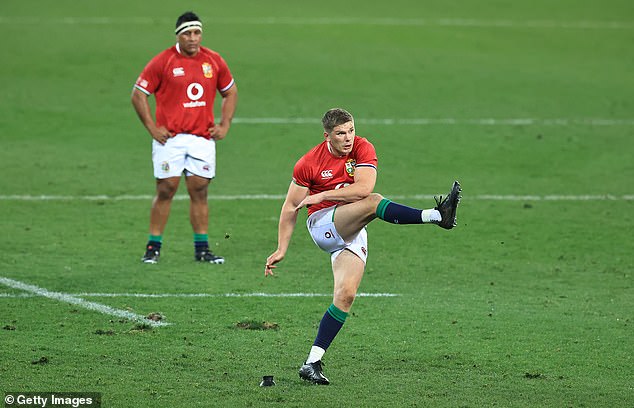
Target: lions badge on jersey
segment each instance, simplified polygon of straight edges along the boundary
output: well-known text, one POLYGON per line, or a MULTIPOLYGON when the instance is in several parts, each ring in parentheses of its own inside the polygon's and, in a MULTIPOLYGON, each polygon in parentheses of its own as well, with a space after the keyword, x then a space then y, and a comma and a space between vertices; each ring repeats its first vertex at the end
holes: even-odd
POLYGON ((348 159, 345 164, 345 168, 347 173, 350 177, 354 177, 355 170, 356 164, 356 160, 352 159, 348 159))
POLYGON ((213 76, 213 72, 212 65, 206 62, 202 64, 202 69, 205 77, 208 78, 212 78, 213 76))

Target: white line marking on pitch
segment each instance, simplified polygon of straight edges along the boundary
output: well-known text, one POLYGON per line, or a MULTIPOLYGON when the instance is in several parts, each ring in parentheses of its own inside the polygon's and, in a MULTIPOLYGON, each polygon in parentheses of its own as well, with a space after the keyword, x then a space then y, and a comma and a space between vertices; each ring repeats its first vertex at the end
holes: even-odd
MULTIPOLYGON (((346 25, 395 26, 409 26, 426 27, 430 26, 443 27, 473 27, 480 28, 485 27, 498 28, 589 29, 634 29, 634 23, 627 21, 576 21, 532 20, 525 21, 513 20, 483 20, 463 18, 438 18, 434 19, 386 17, 379 18, 365 17, 315 17, 311 18, 291 17, 273 17, 231 18, 224 17, 214 21, 210 24, 219 25, 235 25, 239 24, 248 25, 346 25)), ((0 16, 0 24, 50 24, 83 25, 140 24, 146 25, 154 24, 171 24, 172 20, 161 18, 139 17, 61 17, 23 16, 19 18, 0 16)))
MULTIPOLYGON (((321 297, 331 297, 333 294, 309 293, 261 293, 231 293, 221 294, 199 293, 159 293, 155 294, 137 293, 88 293, 66 294, 73 297, 124 297, 149 298, 207 298, 211 297, 215 298, 230 297, 260 297, 283 298, 298 298, 321 297)), ((392 293, 365 293, 363 292, 356 295, 358 297, 369 297, 373 298, 388 297, 396 297, 401 295, 392 293)), ((31 297, 36 295, 30 294, 20 294, 0 293, 0 298, 12 298, 31 297)))
MULTIPOLYGON (((477 118, 473 119, 457 118, 400 118, 366 119, 360 118, 355 120, 356 124, 373 125, 413 125, 417 126, 426 125, 467 125, 490 126, 527 126, 531 125, 562 126, 580 125, 589 126, 616 126, 623 125, 630 126, 634 125, 634 119, 627 118, 617 119, 595 118, 553 118, 549 119, 529 118, 477 118)), ((243 118, 238 117, 233 119, 233 122, 244 124, 281 124, 286 125, 290 124, 305 125, 321 125, 320 119, 310 118, 285 118, 281 117, 243 118)))
POLYGON ((412 26, 467 27, 522 28, 605 29, 629 29, 634 28, 634 23, 627 21, 571 21, 537 20, 520 21, 514 20, 483 20, 460 18, 438 18, 434 19, 385 17, 381 18, 363 17, 321 17, 308 18, 286 17, 260 17, 258 18, 245 18, 223 19, 228 24, 299 25, 361 25, 384 26, 412 26))
POLYGON ((146 324, 155 327, 171 325, 171 323, 163 322, 159 322, 148 319, 143 316, 124 310, 113 308, 109 306, 98 303, 87 301, 77 296, 60 292, 53 292, 43 288, 0 276, 0 283, 12 288, 25 291, 35 295, 72 304, 104 314, 128 319, 146 324))
MULTIPOLYGON (((630 194, 624 195, 600 194, 562 195, 485 195, 468 195, 462 200, 495 201, 599 201, 603 200, 618 201, 630 201, 634 200, 634 195, 630 194)), ((130 195, 112 196, 102 195, 80 196, 42 195, 0 195, 0 201, 112 201, 128 201, 149 200, 153 200, 153 195, 130 195)), ((254 195, 210 195, 207 199, 219 201, 250 200, 283 200, 285 195, 257 194, 254 195)), ((431 194, 403 195, 397 195, 383 194, 391 199, 395 199, 404 200, 408 199, 423 200, 430 200, 435 196, 431 194)), ((175 196, 173 200, 189 200, 189 196, 181 194, 175 196)))

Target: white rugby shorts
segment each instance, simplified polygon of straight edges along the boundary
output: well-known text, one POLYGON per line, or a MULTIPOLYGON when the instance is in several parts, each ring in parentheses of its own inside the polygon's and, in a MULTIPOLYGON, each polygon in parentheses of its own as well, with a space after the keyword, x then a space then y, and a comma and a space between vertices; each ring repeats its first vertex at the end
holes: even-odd
POLYGON ((365 226, 351 242, 345 242, 336 230, 334 222, 334 214, 337 206, 330 207, 322 209, 310 215, 307 220, 307 227, 314 242, 320 249, 331 254, 331 262, 333 263, 338 255, 344 250, 349 250, 359 257, 365 264, 367 260, 367 232, 365 226))
POLYGON ((152 157, 154 172, 154 176, 158 179, 163 179, 171 177, 180 177, 184 172, 188 176, 192 174, 209 179, 215 178, 216 162, 216 148, 214 140, 209 140, 199 136, 188 134, 178 134, 173 137, 169 138, 164 145, 154 140, 152 146, 152 157))

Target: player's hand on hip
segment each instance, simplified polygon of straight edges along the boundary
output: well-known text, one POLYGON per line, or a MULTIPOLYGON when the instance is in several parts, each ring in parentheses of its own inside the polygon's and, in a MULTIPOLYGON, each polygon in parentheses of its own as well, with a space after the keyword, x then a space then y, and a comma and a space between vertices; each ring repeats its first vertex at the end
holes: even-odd
POLYGON ((161 144, 165 144, 169 138, 173 137, 174 135, 168 130, 164 127, 160 127, 151 132, 153 139, 160 143, 161 144))
POLYGON ((228 126, 220 124, 215 124, 215 125, 209 128, 210 135, 211 139, 218 141, 224 139, 226 136, 228 132, 228 126))

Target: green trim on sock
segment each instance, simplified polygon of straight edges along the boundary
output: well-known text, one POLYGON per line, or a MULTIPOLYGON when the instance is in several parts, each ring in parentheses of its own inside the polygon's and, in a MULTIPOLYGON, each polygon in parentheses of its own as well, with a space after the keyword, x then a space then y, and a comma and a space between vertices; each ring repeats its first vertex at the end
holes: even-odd
POLYGON ((344 323, 348 315, 348 313, 343 311, 338 308, 333 304, 331 304, 327 311, 333 318, 341 323, 344 323))
POLYGON ((378 205, 376 210, 376 214, 380 219, 384 220, 385 209, 387 208, 387 207, 392 201, 388 199, 384 198, 383 198, 378 205))
POLYGON ((193 238, 194 236, 194 242, 204 242, 208 241, 208 234, 200 234, 194 233, 193 238))
POLYGON ((149 240, 150 241, 162 242, 162 235, 151 235, 150 233, 148 241, 149 240))

